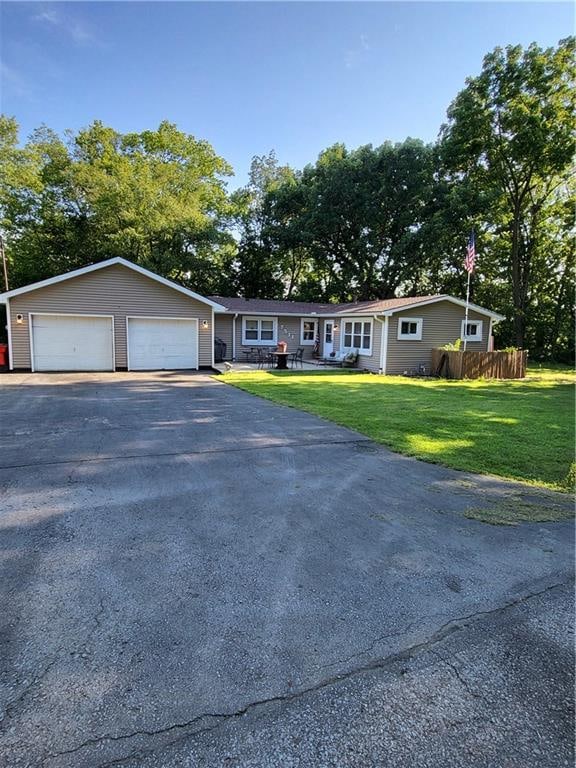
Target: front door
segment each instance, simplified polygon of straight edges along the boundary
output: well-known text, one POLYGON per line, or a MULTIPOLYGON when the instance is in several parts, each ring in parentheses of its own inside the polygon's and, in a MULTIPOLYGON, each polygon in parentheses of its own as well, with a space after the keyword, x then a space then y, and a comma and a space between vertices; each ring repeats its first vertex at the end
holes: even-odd
POLYGON ((323 353, 324 357, 329 356, 334 350, 334 321, 325 321, 324 326, 323 353))

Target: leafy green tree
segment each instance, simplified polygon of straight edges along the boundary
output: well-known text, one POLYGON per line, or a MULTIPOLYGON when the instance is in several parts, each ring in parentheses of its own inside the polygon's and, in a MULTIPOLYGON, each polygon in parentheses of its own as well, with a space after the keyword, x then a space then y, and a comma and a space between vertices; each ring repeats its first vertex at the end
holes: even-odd
POLYGON ((322 152, 316 163, 278 185, 268 193, 265 208, 270 214, 266 231, 269 251, 276 254, 275 262, 281 270, 290 295, 342 302, 392 296, 426 257, 426 242, 421 236, 433 179, 432 149, 421 142, 410 139, 398 145, 387 143, 377 148, 366 146, 350 152, 340 143, 322 152))
MULTIPOLYGON (((440 149, 443 162, 455 184, 474 188, 486 197, 486 230, 498 263, 503 267, 499 279, 510 284, 515 344, 525 346, 527 328, 535 312, 535 262, 544 252, 541 246, 548 224, 548 217, 565 193, 575 148, 575 112, 574 67, 575 39, 570 38, 560 42, 557 47, 543 50, 534 43, 525 50, 520 46, 497 48, 485 58, 481 75, 470 79, 448 109, 448 121, 441 130, 440 149)), ((562 249, 561 245, 555 252, 548 252, 554 263, 562 249)), ((482 228, 482 222, 472 220, 468 222, 482 228)), ((558 264, 549 264, 549 268, 556 269, 558 264)))
POLYGON ((302 181, 301 174, 293 172, 269 190, 266 196, 264 207, 266 214, 265 234, 275 265, 281 276, 284 298, 291 300, 297 295, 302 299, 314 301, 319 299, 309 234, 306 229, 306 218, 308 214, 308 204, 307 191, 302 181), (310 289, 307 294, 306 285, 310 289))
POLYGON ((287 166, 279 166, 275 153, 271 151, 268 155, 256 156, 252 159, 248 185, 234 193, 231 201, 236 210, 236 219, 235 223, 239 238, 238 249, 236 260, 236 286, 239 293, 247 298, 281 298, 284 293, 284 287, 282 269, 270 238, 270 195, 284 181, 292 178, 292 171, 287 166))
POLYGON ((181 132, 168 122, 162 122, 157 130, 123 135, 97 121, 76 135, 68 134, 65 141, 46 128, 37 130, 23 149, 16 148, 17 131, 15 122, 5 119, 1 125, 0 172, 0 200, 4 229, 7 235, 14 285, 22 284, 114 256, 122 256, 204 292, 217 292, 222 286, 234 254, 233 240, 224 225, 230 213, 224 179, 231 172, 224 160, 216 155, 209 144, 181 132))

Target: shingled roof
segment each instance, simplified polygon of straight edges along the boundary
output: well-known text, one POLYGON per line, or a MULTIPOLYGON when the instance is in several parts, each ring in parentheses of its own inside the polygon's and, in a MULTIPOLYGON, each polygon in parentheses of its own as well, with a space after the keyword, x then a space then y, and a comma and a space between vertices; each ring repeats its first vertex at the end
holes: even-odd
POLYGON ((399 298, 339 304, 305 302, 257 299, 247 299, 240 297, 233 297, 211 296, 211 300, 226 307, 228 312, 245 314, 250 313, 266 313, 282 315, 324 315, 329 316, 347 314, 375 314, 403 307, 443 298, 443 295, 424 296, 399 298))

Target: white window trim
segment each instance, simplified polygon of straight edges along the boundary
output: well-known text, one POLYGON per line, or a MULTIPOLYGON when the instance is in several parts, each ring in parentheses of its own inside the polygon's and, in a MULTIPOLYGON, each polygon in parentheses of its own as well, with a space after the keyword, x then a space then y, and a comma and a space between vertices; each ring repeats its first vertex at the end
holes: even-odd
POLYGON ((468 325, 473 324, 477 325, 478 331, 475 335, 465 336, 466 326, 466 321, 464 318, 461 323, 461 338, 469 342, 481 342, 483 339, 483 321, 468 318, 468 325))
MULTIPOLYGON (((372 356, 374 332, 373 321, 371 318, 361 317, 349 317, 345 318, 342 318, 340 325, 341 328, 340 333, 341 345, 340 349, 344 352, 357 351, 359 355, 368 357, 372 356), (346 323, 355 323, 353 322, 369 323, 370 327, 370 345, 369 349, 365 349, 352 346, 348 347, 344 345, 344 341, 346 332, 345 329, 346 323)), ((363 330, 361 335, 364 335, 363 330)), ((354 333, 351 334, 353 337, 354 333)))
POLYGON ((268 316, 264 317, 260 316, 251 316, 247 315, 242 317, 242 346, 271 346, 277 344, 278 332, 278 322, 277 317, 272 317, 268 316), (246 338, 246 321, 256 321, 258 324, 258 335, 260 338, 261 332, 261 321, 273 321, 273 338, 271 339, 262 340, 259 338, 256 340, 246 338))
POLYGON ((402 316, 398 318, 398 326, 397 339, 405 341, 422 341, 423 318, 419 317, 402 316), (417 330, 416 334, 402 334, 402 322, 417 323, 417 330))
POLYGON ((312 346, 315 344, 316 338, 319 332, 319 323, 318 318, 310 317, 302 317, 300 323, 300 346, 312 346), (304 340, 304 322, 309 323, 314 323, 314 332, 312 340, 304 340))

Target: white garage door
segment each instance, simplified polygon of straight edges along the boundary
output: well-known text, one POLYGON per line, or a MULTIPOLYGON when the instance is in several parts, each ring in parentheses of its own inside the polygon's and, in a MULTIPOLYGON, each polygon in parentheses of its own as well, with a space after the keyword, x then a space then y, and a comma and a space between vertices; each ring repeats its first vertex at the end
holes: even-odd
POLYGON ((111 317, 95 316, 55 315, 32 314, 31 319, 32 360, 34 371, 109 371, 114 370, 113 322, 111 317))
POLYGON ((158 318, 149 317, 145 318, 133 318, 128 318, 128 366, 130 370, 189 369, 198 369, 198 327, 196 319, 158 318))

